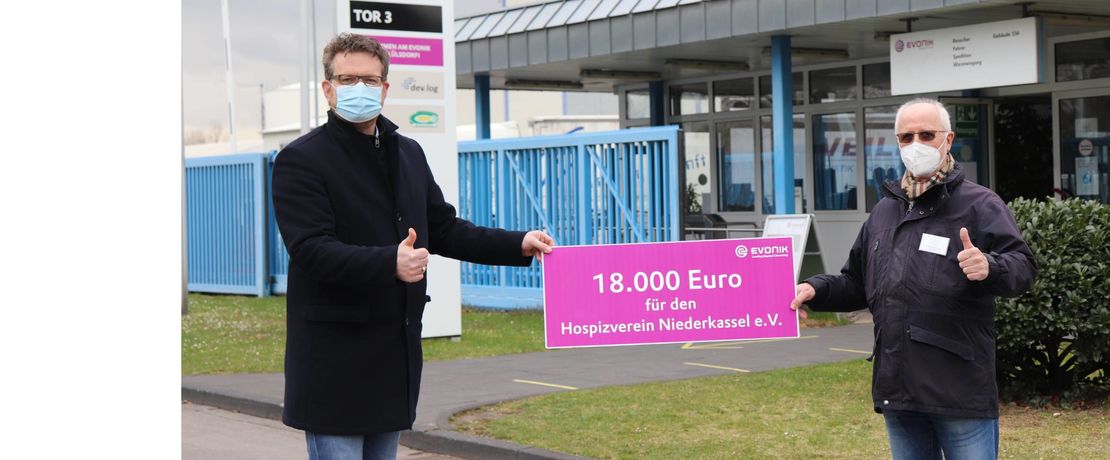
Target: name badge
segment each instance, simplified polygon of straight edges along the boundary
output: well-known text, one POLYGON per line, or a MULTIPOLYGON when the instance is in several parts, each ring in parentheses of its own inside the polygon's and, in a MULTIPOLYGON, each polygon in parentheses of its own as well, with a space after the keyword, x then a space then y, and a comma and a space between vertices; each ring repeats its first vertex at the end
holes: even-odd
POLYGON ((949 245, 949 237, 942 237, 926 233, 923 233, 919 249, 919 251, 928 252, 942 256, 946 255, 949 245))

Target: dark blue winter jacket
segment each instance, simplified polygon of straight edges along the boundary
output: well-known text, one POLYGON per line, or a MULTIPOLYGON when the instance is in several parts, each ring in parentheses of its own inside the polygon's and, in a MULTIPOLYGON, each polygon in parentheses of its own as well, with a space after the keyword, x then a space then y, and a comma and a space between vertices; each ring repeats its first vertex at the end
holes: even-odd
POLYGON ((805 280, 815 288, 816 296, 808 305, 816 311, 852 311, 866 306, 873 314, 875 335, 872 388, 875 409, 909 410, 952 416, 998 418, 998 395, 995 364, 995 297, 1020 295, 1032 285, 1036 272, 1033 256, 1021 235, 1011 211, 993 191, 966 180, 958 163, 948 177, 911 203, 897 181, 885 183, 882 198, 864 224, 839 275, 820 275, 805 280), (969 281, 957 262, 957 254, 963 250, 959 228, 967 227, 972 244, 985 254, 989 263, 989 276, 983 281, 969 281), (944 256, 920 249, 924 233, 949 239, 944 256))

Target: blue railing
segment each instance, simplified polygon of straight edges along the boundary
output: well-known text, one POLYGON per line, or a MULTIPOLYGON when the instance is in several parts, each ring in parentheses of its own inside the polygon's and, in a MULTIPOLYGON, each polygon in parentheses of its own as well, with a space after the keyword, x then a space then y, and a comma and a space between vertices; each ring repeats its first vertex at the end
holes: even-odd
MULTIPOLYGON (((678 127, 671 126, 598 133, 578 133, 570 135, 459 143, 459 215, 479 225, 522 230, 543 228, 555 237, 559 245, 601 244, 679 240, 678 127)), ((285 293, 289 257, 275 223, 270 186, 274 152, 186 159, 188 272, 188 290, 195 292, 265 295, 285 293)), ((509 308, 541 306, 541 268, 493 267, 463 263, 461 278, 464 303, 482 307, 509 308)))
MULTIPOLYGON (((678 127, 666 126, 594 133, 578 133, 569 135, 459 142, 459 215, 479 225, 521 230, 544 229, 561 245, 611 244, 679 240, 679 235, 678 127)), ((506 308, 534 307, 542 305, 542 274, 538 265, 527 267, 494 267, 463 263, 461 273, 463 302, 472 305, 506 308)))

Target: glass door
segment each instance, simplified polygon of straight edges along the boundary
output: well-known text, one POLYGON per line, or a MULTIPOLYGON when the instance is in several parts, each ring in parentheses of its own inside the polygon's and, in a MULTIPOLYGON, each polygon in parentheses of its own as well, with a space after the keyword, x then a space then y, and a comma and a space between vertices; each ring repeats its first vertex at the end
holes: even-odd
POLYGON ((1058 125, 1057 147, 1060 195, 1100 201, 1102 203, 1110 203, 1110 179, 1107 174, 1110 170, 1110 94, 1101 89, 1101 95, 1096 91, 1085 93, 1070 93, 1066 95, 1055 94, 1058 125))
POLYGON ((940 98, 948 110, 955 137, 950 150, 952 156, 961 166, 965 174, 965 179, 994 189, 994 184, 991 169, 993 150, 993 102, 988 99, 966 98, 940 98))

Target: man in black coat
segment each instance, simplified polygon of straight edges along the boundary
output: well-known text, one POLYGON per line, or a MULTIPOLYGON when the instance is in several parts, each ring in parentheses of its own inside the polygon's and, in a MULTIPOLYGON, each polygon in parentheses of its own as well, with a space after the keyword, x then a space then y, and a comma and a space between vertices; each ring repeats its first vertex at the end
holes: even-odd
POLYGON ((331 41, 323 51, 325 81, 321 85, 331 108, 326 123, 288 145, 276 158, 272 183, 276 219, 290 256, 287 304, 287 333, 283 422, 289 426, 305 430, 310 459, 394 458, 400 431, 411 428, 415 415, 422 368, 421 331, 427 286, 425 276, 430 253, 477 263, 528 266, 534 256, 550 252, 555 241, 542 231, 516 232, 480 227, 459 218, 435 182, 421 146, 397 132, 397 126, 379 114, 388 90, 388 54, 375 39, 345 32, 331 41))
POLYGON ((954 135, 947 110, 935 99, 912 99, 896 112, 895 132, 906 171, 900 181, 885 182, 882 198, 862 227, 840 275, 817 275, 798 285, 792 309, 805 304, 818 311, 851 311, 867 306, 875 319, 872 391, 875 410, 884 415, 894 459, 934 459, 944 458, 972 459, 998 457, 998 396, 995 365, 995 297, 1019 295, 1030 287, 1037 272, 1031 252, 1023 239, 1010 210, 993 191, 967 180, 961 167, 949 154, 954 135))

